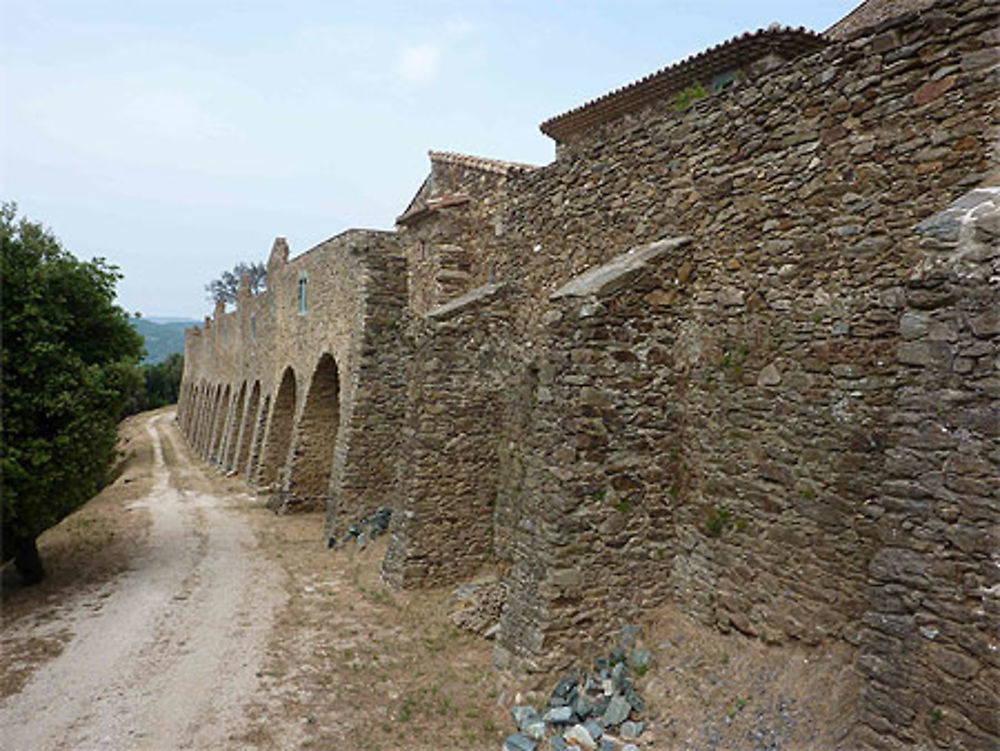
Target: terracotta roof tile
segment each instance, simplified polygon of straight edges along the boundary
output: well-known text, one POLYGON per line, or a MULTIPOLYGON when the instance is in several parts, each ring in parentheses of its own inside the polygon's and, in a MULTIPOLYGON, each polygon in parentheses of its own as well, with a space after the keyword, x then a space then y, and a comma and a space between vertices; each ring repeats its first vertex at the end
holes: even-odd
POLYGON ((773 53, 785 59, 791 59, 819 49, 829 43, 824 37, 803 27, 795 28, 773 25, 769 28, 743 34, 685 59, 546 121, 541 124, 540 130, 557 141, 642 109, 699 83, 707 85, 717 76, 745 67, 759 59, 773 53))
POLYGON ((444 151, 432 151, 428 151, 430 160, 434 163, 449 164, 457 165, 499 174, 508 174, 514 172, 522 172, 535 170, 538 166, 527 164, 493 159, 444 151))

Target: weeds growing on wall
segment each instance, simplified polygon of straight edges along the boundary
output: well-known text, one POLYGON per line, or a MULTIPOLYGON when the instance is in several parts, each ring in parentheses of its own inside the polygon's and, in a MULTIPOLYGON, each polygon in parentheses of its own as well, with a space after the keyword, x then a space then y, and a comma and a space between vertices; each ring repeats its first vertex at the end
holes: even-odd
POLYGON ((675 111, 682 111, 688 108, 695 102, 708 96, 708 92, 702 84, 698 83, 685 89, 677 94, 672 107, 675 111))
POLYGON ((703 526, 703 530, 705 534, 711 537, 721 537, 725 531, 733 531, 740 532, 746 529, 748 523, 745 518, 735 516, 730 510, 723 507, 716 506, 707 510, 703 526))

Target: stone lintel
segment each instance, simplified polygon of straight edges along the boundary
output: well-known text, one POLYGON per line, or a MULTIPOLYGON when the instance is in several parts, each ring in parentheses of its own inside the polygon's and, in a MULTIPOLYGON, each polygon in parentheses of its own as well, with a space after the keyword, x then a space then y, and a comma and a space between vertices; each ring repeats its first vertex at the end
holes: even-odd
POLYGON ((425 204, 413 208, 396 218, 396 225, 406 225, 414 223, 442 209, 465 205, 472 200, 467 194, 454 194, 426 200, 425 204))
POLYGON ((447 320, 463 312, 489 303, 506 290, 507 285, 503 283, 490 283, 474 289, 467 293, 429 311, 427 317, 436 321, 442 321, 447 320))
POLYGON ((975 210, 987 202, 1000 202, 1000 187, 980 187, 972 190, 954 201, 945 209, 924 220, 915 227, 915 231, 921 236, 939 241, 943 243, 954 243, 958 241, 961 228, 974 220, 975 210))
POLYGON ((600 266, 589 270, 578 276, 550 295, 550 300, 577 297, 599 297, 619 289, 623 279, 646 267, 653 261, 691 243, 693 238, 686 236, 681 236, 634 247, 600 266))

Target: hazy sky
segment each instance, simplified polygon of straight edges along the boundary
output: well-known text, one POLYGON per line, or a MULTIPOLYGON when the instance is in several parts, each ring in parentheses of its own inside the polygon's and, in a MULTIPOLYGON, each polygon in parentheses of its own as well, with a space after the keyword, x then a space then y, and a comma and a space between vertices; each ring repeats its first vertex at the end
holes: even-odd
POLYGON ((0 199, 16 201, 24 215, 48 225, 78 257, 104 256, 123 269, 119 300, 126 309, 149 315, 204 316, 209 310, 204 283, 241 260, 265 260, 274 236, 286 235, 294 255, 349 227, 390 228, 428 172, 427 149, 448 150, 541 164, 553 159, 553 143, 537 130, 541 121, 730 37, 775 22, 823 30, 854 7, 858 0, 759 0, 753 3, 700 0, 441 2, 213 2, 209 0, 52 2, 48 0, 0 0, 1 33, 0 199))

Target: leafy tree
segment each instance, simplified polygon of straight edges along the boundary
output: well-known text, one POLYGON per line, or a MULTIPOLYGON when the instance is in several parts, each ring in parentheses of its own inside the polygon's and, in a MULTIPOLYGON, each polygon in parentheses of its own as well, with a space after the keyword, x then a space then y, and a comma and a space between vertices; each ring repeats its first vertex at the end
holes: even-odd
POLYGON ((154 409, 171 404, 175 404, 178 400, 181 380, 183 375, 184 359, 182 355, 173 353, 164 362, 154 365, 143 366, 143 372, 148 405, 144 409, 154 409))
POLYGON ((141 366, 142 381, 132 396, 126 410, 128 415, 177 403, 183 374, 184 360, 182 355, 173 352, 163 362, 154 364, 145 364, 141 366))
POLYGON ((250 293, 257 294, 266 288, 267 269, 264 263, 250 263, 240 262, 230 271, 224 271, 219 278, 211 281, 205 287, 210 301, 216 303, 221 302, 236 304, 240 280, 243 274, 248 274, 250 279, 250 293))
POLYGON ((138 360, 142 353, 142 340, 129 323, 127 314, 113 303, 120 272, 101 258, 83 263, 61 247, 60 242, 41 225, 17 217, 14 203, 0 206, 0 309, 2 325, 2 444, 0 448, 2 511, 2 561, 13 558, 24 583, 37 583, 44 575, 35 538, 85 502, 105 483, 116 455, 117 421, 128 397, 138 387, 138 360))

